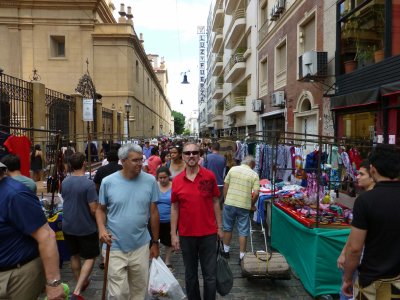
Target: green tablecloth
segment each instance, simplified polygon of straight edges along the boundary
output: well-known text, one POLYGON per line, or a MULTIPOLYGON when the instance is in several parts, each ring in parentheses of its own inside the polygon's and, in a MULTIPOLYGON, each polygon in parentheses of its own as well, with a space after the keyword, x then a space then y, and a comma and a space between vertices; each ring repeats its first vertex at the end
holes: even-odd
POLYGON ((271 237, 272 247, 276 249, 283 254, 291 267, 300 279, 306 290, 314 297, 322 295, 333 294, 339 294, 342 283, 341 274, 337 267, 336 261, 345 243, 350 232, 350 229, 333 229, 317 228, 311 229, 306 227, 288 215, 277 207, 273 206, 272 213, 272 228, 271 237))

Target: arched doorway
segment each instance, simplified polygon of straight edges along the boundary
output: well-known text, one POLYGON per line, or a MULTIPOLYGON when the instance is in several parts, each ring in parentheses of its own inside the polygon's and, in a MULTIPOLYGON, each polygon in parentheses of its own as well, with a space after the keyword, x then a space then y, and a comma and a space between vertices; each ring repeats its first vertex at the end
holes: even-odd
MULTIPOLYGON (((314 104, 314 99, 311 93, 305 90, 299 97, 297 104, 296 110, 294 112, 294 127, 296 132, 301 133, 303 137, 307 138, 307 135, 315 135, 319 134, 319 126, 318 122, 319 116, 319 106, 314 104)), ((307 152, 311 151, 311 149, 314 149, 314 144, 306 143, 305 146, 307 152)))

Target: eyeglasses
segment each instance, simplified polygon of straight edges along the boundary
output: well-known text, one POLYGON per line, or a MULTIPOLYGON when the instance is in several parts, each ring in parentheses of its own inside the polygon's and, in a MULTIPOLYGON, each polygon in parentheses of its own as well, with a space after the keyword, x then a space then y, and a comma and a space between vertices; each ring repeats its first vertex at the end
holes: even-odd
POLYGON ((134 159, 128 160, 131 162, 135 164, 142 164, 144 162, 143 159, 139 158, 138 159, 134 159))
POLYGON ((193 155, 194 156, 199 154, 199 151, 184 151, 183 154, 188 156, 193 155))

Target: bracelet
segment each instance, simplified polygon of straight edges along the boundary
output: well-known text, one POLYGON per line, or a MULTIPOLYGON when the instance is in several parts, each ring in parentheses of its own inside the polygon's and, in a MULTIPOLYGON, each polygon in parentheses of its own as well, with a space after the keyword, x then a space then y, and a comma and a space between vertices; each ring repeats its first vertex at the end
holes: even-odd
POLYGON ((151 243, 152 246, 154 244, 159 245, 159 241, 157 240, 151 240, 150 244, 151 243))

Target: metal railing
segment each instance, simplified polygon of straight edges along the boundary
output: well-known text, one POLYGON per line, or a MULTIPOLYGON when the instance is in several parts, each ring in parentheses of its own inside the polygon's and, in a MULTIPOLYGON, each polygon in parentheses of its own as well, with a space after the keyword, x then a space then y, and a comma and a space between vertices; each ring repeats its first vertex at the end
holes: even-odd
MULTIPOLYGON (((32 83, 7 75, 0 72, 0 124, 13 127, 29 128, 33 128, 33 96, 32 83)), ((6 129, 2 128, 2 130, 15 135, 27 135, 32 141, 33 137, 33 132, 31 131, 26 132, 22 130, 13 128, 14 129, 6 129)))
POLYGON ((227 111, 235 107, 240 106, 245 106, 246 104, 246 96, 234 96, 230 101, 226 101, 225 104, 225 111, 227 111))
POLYGON ((103 139, 106 140, 112 140, 113 138, 113 110, 103 107, 102 107, 103 135, 103 139))

